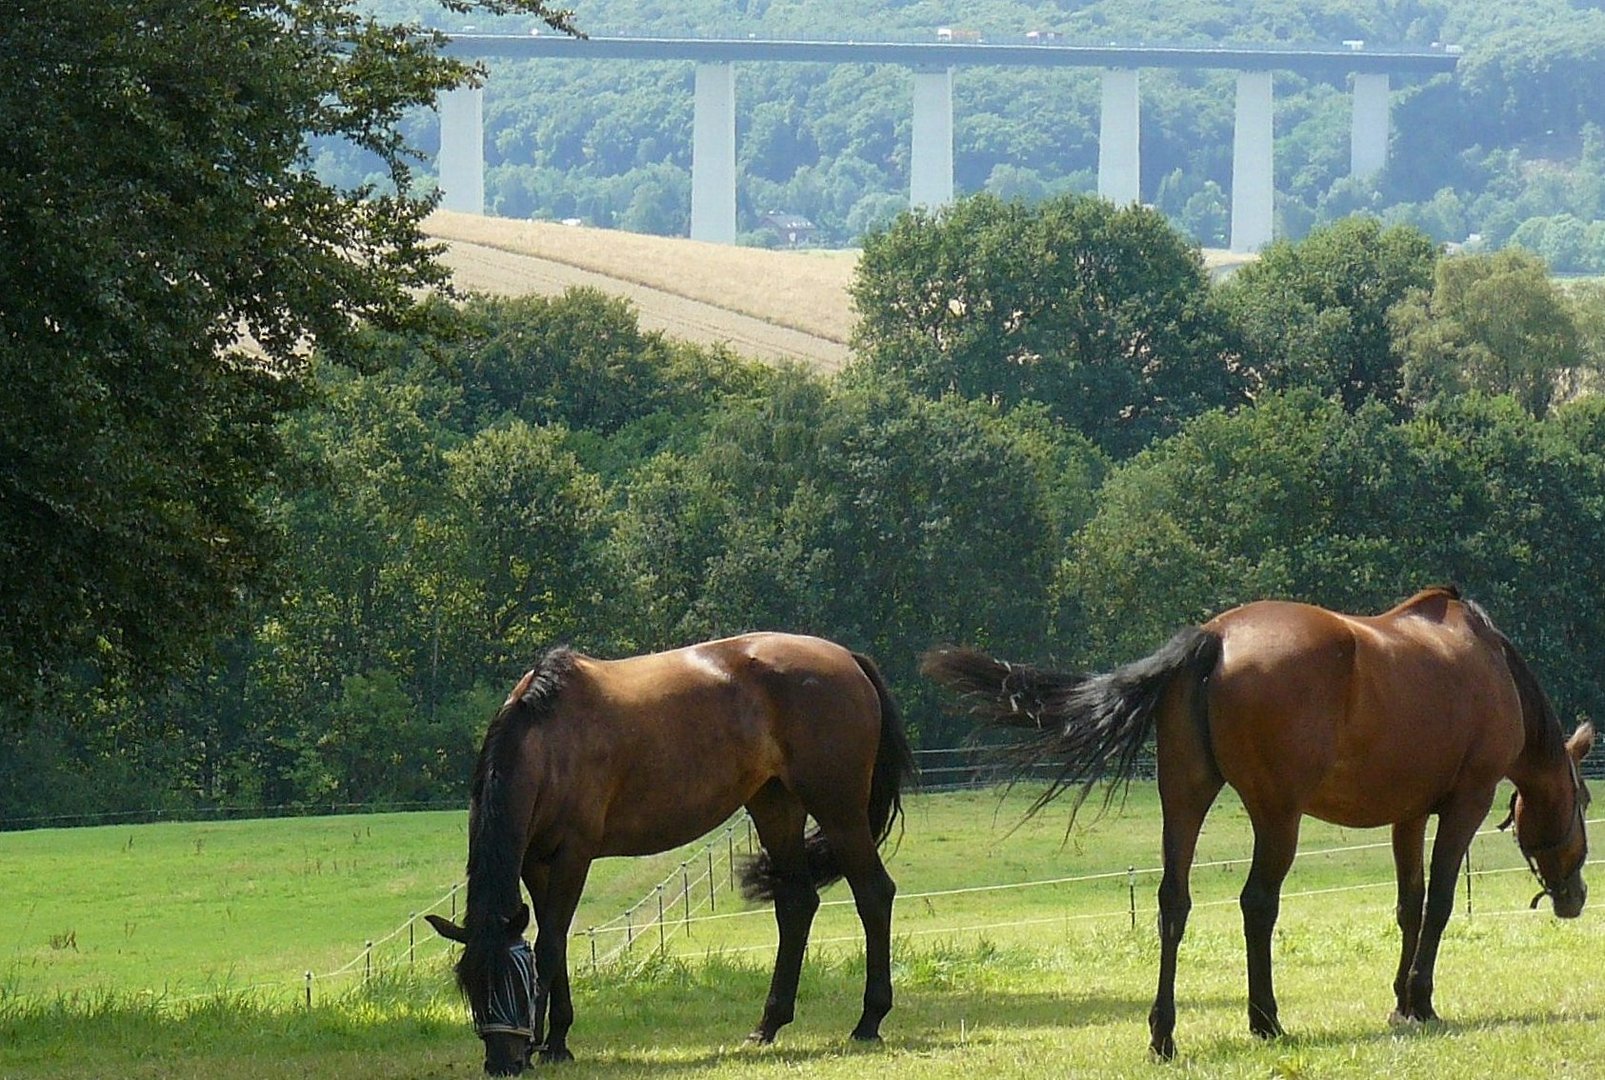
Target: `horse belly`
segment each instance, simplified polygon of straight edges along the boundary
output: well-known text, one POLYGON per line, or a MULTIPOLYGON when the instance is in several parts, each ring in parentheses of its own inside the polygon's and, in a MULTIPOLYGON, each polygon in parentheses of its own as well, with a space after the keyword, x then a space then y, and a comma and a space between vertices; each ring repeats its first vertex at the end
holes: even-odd
POLYGON ((602 855, 651 855, 689 843, 721 826, 739 810, 768 778, 771 770, 755 767, 764 760, 762 754, 729 754, 725 761, 707 757, 689 764, 675 755, 665 755, 625 777, 608 805, 602 840, 602 855))
POLYGON ((1444 799, 1460 788, 1489 786, 1498 781, 1514 754, 1507 739, 1499 738, 1499 725, 1455 705, 1452 698, 1437 698, 1435 707, 1411 708, 1406 696, 1390 696, 1391 709, 1378 705, 1348 718, 1330 768, 1314 793, 1305 812, 1343 827, 1376 827, 1424 817, 1435 812, 1444 799))
POLYGON ((1381 755, 1371 754, 1356 762, 1337 761, 1303 808, 1304 812, 1323 821, 1347 828, 1375 828, 1427 816, 1451 786, 1445 779, 1395 767, 1396 761, 1381 755))

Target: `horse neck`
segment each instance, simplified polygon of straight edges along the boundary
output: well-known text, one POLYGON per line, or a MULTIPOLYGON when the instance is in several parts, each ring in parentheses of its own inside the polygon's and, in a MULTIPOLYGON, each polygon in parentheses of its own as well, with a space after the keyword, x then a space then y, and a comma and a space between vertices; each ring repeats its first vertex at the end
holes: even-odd
POLYGON ((1566 811, 1574 784, 1570 760, 1563 740, 1548 733, 1534 733, 1530 729, 1526 744, 1508 774, 1527 806, 1540 813, 1548 811, 1559 813, 1566 811))
POLYGON ((1565 737, 1553 708, 1533 671, 1507 638, 1495 631, 1507 665, 1518 692, 1525 736, 1523 748, 1507 774, 1528 806, 1541 811, 1568 805, 1569 793, 1573 786, 1573 772, 1565 737))
POLYGON ((520 877, 528 840, 528 831, 533 803, 533 783, 522 759, 504 758, 489 774, 476 792, 470 832, 467 891, 467 923, 472 930, 493 917, 511 915, 521 905, 520 877))

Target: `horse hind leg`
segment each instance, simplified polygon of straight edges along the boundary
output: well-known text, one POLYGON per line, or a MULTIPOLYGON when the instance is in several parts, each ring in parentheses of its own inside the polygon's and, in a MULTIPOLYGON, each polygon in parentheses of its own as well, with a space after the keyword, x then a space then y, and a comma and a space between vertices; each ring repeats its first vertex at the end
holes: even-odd
POLYGON ((1159 1060, 1171 1060, 1176 1052, 1174 1033, 1176 1016, 1174 991, 1178 954, 1191 909, 1190 873, 1202 824, 1224 783, 1208 745, 1195 700, 1189 700, 1173 689, 1170 705, 1160 714, 1156 745, 1157 778, 1162 810, 1163 872, 1158 894, 1161 955, 1157 991, 1149 1014, 1150 1052, 1159 1060))
POLYGON ((1174 991, 1178 954, 1192 905, 1189 884, 1190 872, 1202 823, 1223 783, 1210 769, 1188 770, 1188 775, 1177 779, 1175 767, 1166 771, 1162 755, 1159 775, 1163 822, 1163 873, 1158 893, 1159 931, 1161 950, 1158 985, 1149 1016, 1150 1052, 1160 1060, 1171 1060, 1176 1054, 1174 1031, 1176 1015, 1174 991))
POLYGON ((1268 817, 1252 816, 1255 840, 1252 866, 1240 897, 1246 946, 1249 1000, 1248 1009, 1250 1032, 1262 1038, 1278 1037, 1284 1033, 1279 1021, 1273 982, 1271 948, 1273 931, 1279 912, 1281 887, 1295 857, 1299 827, 1299 814, 1295 811, 1268 817))
POLYGON ((773 872, 772 887, 779 941, 770 989, 760 1022, 747 1038, 758 1044, 772 1043, 780 1028, 793 1020, 801 967, 812 922, 821 901, 810 873, 803 841, 807 815, 801 803, 777 781, 769 781, 746 806, 768 858, 773 872))
POLYGON ((1410 996, 1410 973, 1414 964, 1422 927, 1426 892, 1423 859, 1427 818, 1423 817, 1393 825, 1393 851, 1397 883, 1396 921, 1401 933, 1401 954, 1393 985, 1397 1005, 1390 1019, 1393 1024, 1413 1020, 1410 996))
POLYGON ((853 893, 855 904, 865 935, 866 975, 862 1014, 850 1036, 857 1041, 875 1042, 880 1040, 879 1025, 894 1005, 891 975, 891 927, 896 888, 880 857, 866 817, 860 814, 856 821, 840 824, 829 821, 821 822, 821 828, 853 893))

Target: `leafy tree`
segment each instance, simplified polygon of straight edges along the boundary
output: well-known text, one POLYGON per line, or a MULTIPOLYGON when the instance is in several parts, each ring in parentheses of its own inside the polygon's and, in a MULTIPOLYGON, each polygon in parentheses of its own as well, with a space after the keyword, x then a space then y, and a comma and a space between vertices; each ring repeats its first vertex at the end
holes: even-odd
POLYGON ((1182 623, 1198 621, 1235 604, 1263 597, 1305 599, 1358 611, 1418 587, 1420 575, 1442 576, 1447 568, 1436 544, 1442 529, 1417 520, 1412 486, 1422 481, 1388 410, 1374 402, 1353 413, 1307 389, 1266 396, 1254 408, 1198 416, 1179 434, 1118 468, 1100 491, 1098 513, 1073 539, 1059 574, 1067 624, 1079 628, 1077 662, 1103 666, 1147 653, 1182 623))
POLYGON ((518 420, 479 432, 469 443, 447 453, 450 524, 441 532, 446 544, 435 556, 446 568, 443 579, 471 595, 473 620, 466 630, 458 686, 470 682, 475 672, 526 659, 558 639, 591 635, 603 587, 600 556, 609 526, 603 484, 565 447, 567 432, 560 428, 537 428, 518 420))
POLYGON ((1128 455, 1208 407, 1240 399, 1241 389, 1223 361, 1222 323, 1212 303, 1200 256, 1155 212, 1138 207, 1118 208, 1092 197, 1062 196, 1031 207, 979 194, 935 214, 919 209, 867 238, 851 293, 860 316, 854 346, 870 369, 898 374, 919 392, 934 397, 950 390, 1011 405, 1033 399, 1114 456, 1128 455))
POLYGON ((1074 537, 1060 574, 1067 624, 1079 626, 1077 663, 1100 667, 1147 653, 1180 624, 1205 618, 1234 604, 1264 597, 1299 599, 1354 612, 1374 612, 1433 582, 1456 582, 1486 606, 1537 667, 1563 713, 1598 710, 1603 702, 1594 661, 1605 625, 1596 601, 1597 548, 1605 531, 1605 408, 1593 397, 1565 407, 1551 420, 1535 420, 1511 398, 1438 400, 1401 425, 1376 403, 1349 414, 1338 403, 1303 392, 1268 396, 1252 409, 1201 416, 1174 438, 1119 467, 1101 491, 1098 514, 1074 537))
POLYGON ((1509 249, 1488 255, 1464 255, 1443 259, 1436 268, 1431 288, 1417 290, 1393 312, 1391 324, 1405 362, 1403 373, 1406 394, 1416 402, 1476 390, 1489 395, 1512 394, 1532 416, 1545 416, 1560 389, 1578 373, 1588 359, 1566 295, 1550 280, 1542 260, 1519 249, 1509 249))
MULTIPOLYGON (((237 619, 249 594, 269 582, 275 544, 256 495, 277 478, 286 458, 273 421, 301 398, 307 341, 337 342, 361 319, 396 324, 414 312, 413 291, 443 278, 418 227, 431 200, 416 198, 397 120, 470 74, 463 63, 438 56, 436 35, 359 17, 345 0, 22 1, 9 7, 0 47, 0 126, 9 149, 0 169, 0 471, 0 591, 0 692, 14 721, 21 703, 72 673, 150 678, 172 669, 213 632, 237 619), (390 192, 329 187, 310 171, 309 138, 342 138, 382 162, 390 192)), ((490 0, 472 7, 546 15, 537 0, 490 0)))
POLYGON ((1276 391, 1305 387, 1336 398, 1352 410, 1371 398, 1392 404, 1399 396, 1401 359, 1393 340, 1387 312, 1413 290, 1428 285, 1437 254, 1432 241, 1418 230, 1403 226, 1383 227, 1374 217, 1354 216, 1317 230, 1299 242, 1279 241, 1269 245, 1258 260, 1241 268, 1220 290, 1220 300, 1242 342, 1242 362, 1262 389, 1276 391))
POLYGON ((781 376, 767 396, 732 405, 717 417, 701 446, 690 454, 659 457, 632 479, 618 537, 619 562, 634 585, 637 641, 646 648, 757 628, 797 630, 827 635, 873 653, 930 738, 940 710, 912 669, 918 652, 941 640, 965 640, 1015 652, 1049 635, 1051 571, 1065 537, 1089 512, 1104 460, 1088 443, 1055 427, 1038 407, 1000 415, 995 407, 950 396, 928 401, 885 379, 857 378, 833 387, 799 371, 781 376))

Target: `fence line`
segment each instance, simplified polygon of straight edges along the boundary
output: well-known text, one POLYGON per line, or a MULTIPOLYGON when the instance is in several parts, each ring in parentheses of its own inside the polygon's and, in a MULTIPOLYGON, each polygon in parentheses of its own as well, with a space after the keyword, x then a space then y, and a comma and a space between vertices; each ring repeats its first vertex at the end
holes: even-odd
MULTIPOLYGON (((620 960, 644 939, 655 944, 649 955, 667 955, 669 941, 679 935, 689 939, 698 925, 768 914, 768 906, 717 912, 718 883, 722 875, 733 894, 736 857, 754 850, 750 821, 746 822, 746 838, 738 843, 743 821, 738 815, 623 912, 584 931, 592 971, 620 960), (598 946, 598 935, 622 935, 623 939, 605 949, 598 946), (648 917, 637 919, 644 908, 648 917)), ((1121 870, 897 894, 896 904, 950 897, 1126 879, 1129 905, 1123 909, 1035 917, 1012 921, 901 931, 899 937, 955 936, 992 930, 1125 917, 1135 928, 1137 911, 1135 892, 1137 879, 1162 874, 1163 866, 1131 867, 1121 870)), ((467 883, 459 881, 385 935, 370 941, 344 964, 322 974, 306 971, 301 978, 306 1004, 312 1005, 314 988, 362 973, 364 983, 376 974, 413 968, 418 958, 416 935, 419 916, 447 908, 455 921, 458 895, 467 883), (396 941, 407 934, 405 957, 374 953, 396 941)), ((1282 893, 1285 900, 1385 888, 1395 884, 1391 873, 1387 879, 1282 893)), ((1300 850, 1299 859, 1391 848, 1391 840, 1300 850)), ((1529 871, 1526 864, 1473 870, 1469 849, 1464 872, 1467 882, 1466 914, 1472 914, 1470 883, 1474 878, 1529 871)), ((1251 856, 1194 863, 1194 870, 1250 865, 1251 856)), ((294 986, 294 978, 252 984, 230 992, 250 992, 294 986)), ((815 945, 856 943, 858 934, 812 940, 815 945)), ((722 948, 721 953, 772 951, 772 944, 722 948)), ((1195 910, 1237 904, 1236 897, 1194 903, 1195 910)), ((1486 917, 1529 914, 1528 908, 1475 912, 1486 917)), ((445 941, 425 961, 450 955, 456 946, 445 941)), ((851 898, 821 902, 820 909, 853 905, 851 898)), ((164 999, 176 1003, 210 997, 201 993, 164 999)), ((1497 835, 1500 830, 1487 828, 1474 837, 1497 835)), ((1605 819, 1587 819, 1587 825, 1605 824, 1605 819)))
MULTIPOLYGON (((15 816, 0 815, 0 832, 38 828, 230 819, 311 816, 464 809, 463 799, 437 799, 433 800, 382 800, 370 802, 297 802, 240 806, 158 807, 117 811, 15 816)), ((997 782, 1005 771, 1013 779, 1019 764, 996 755, 1008 746, 973 744, 951 747, 914 749, 925 791, 938 791, 981 786, 997 782), (941 760, 955 763, 939 765, 926 763, 941 760)), ((1605 760, 1588 760, 1582 766, 1583 775, 1591 779, 1605 777, 1605 760)), ((1138 779, 1153 780, 1150 759, 1138 779)), ((1028 771, 1053 771, 1052 763, 1044 763, 1028 771)))

